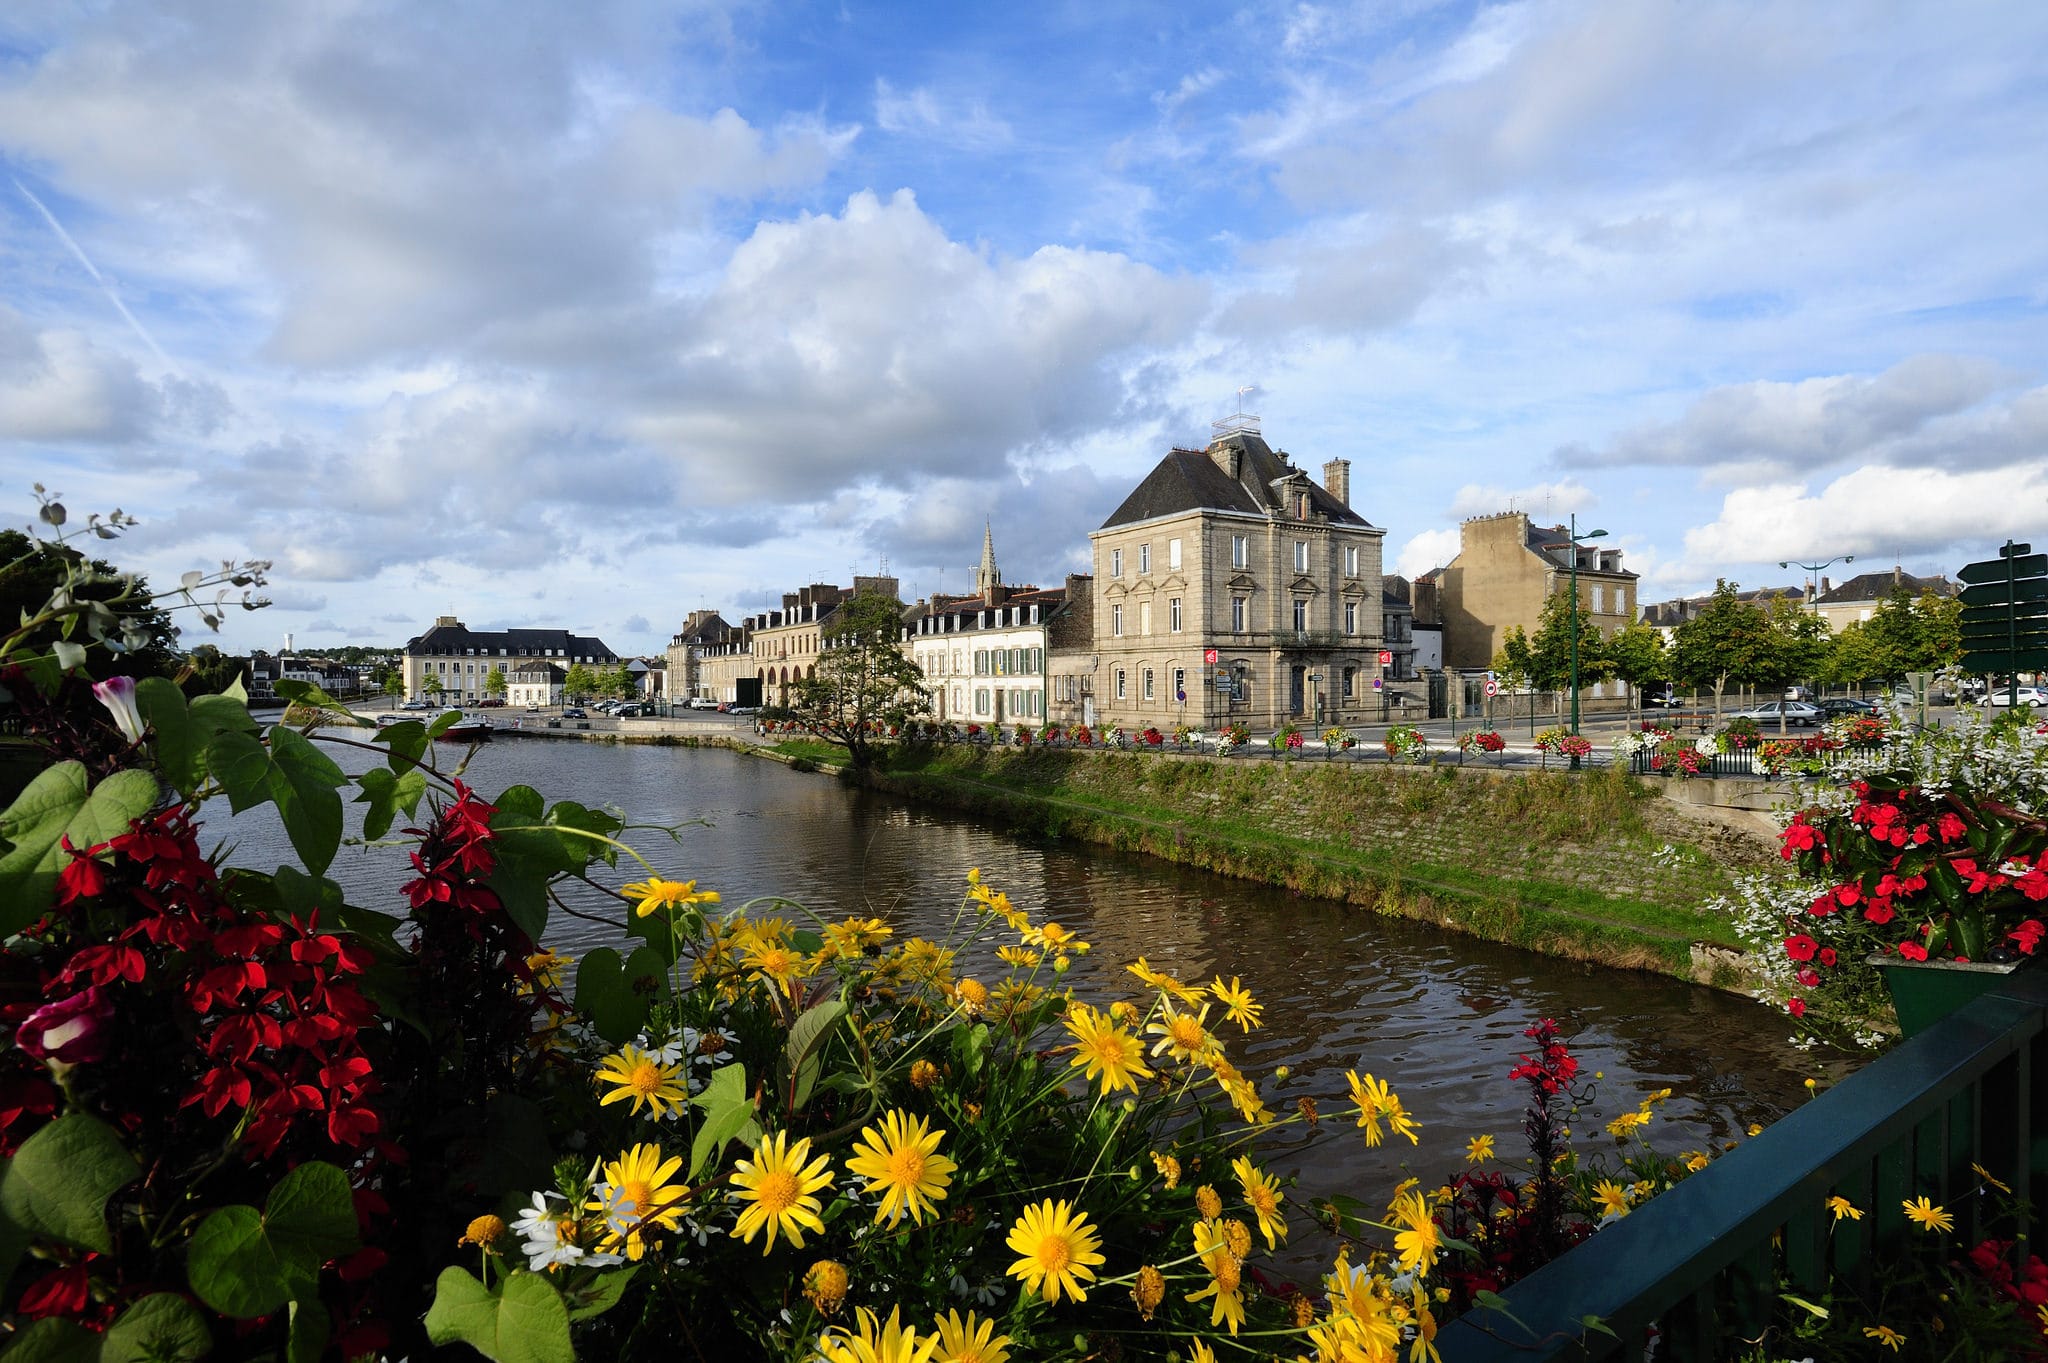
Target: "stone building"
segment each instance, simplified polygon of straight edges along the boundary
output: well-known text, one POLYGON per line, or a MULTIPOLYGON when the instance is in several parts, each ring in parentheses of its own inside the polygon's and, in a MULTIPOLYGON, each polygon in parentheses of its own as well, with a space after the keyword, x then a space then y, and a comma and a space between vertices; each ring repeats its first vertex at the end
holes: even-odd
POLYGON ((1090 538, 1093 558, 1093 641, 1085 682, 1098 722, 1167 727, 1181 723, 1207 731, 1232 722, 1267 731, 1288 720, 1310 725, 1363 723, 1379 710, 1371 684, 1383 642, 1382 543, 1384 533, 1350 508, 1348 459, 1326 462, 1321 485, 1262 439, 1257 418, 1242 415, 1217 423, 1206 450, 1172 449, 1090 538))
POLYGON ((923 670, 933 718, 956 724, 1044 726, 1050 714, 1049 682, 1056 623, 1070 611, 1075 586, 1086 578, 1069 578, 1067 586, 1052 589, 1005 585, 995 559, 991 528, 986 528, 982 557, 976 571, 975 595, 968 597, 933 596, 905 610, 904 651, 923 670))
POLYGON ((509 678, 516 666, 535 661, 551 662, 565 671, 577 663, 593 669, 616 667, 620 658, 599 639, 556 629, 516 629, 501 631, 472 631, 454 616, 441 616, 432 628, 404 645, 402 666, 407 697, 424 698, 429 677, 437 681, 439 698, 453 705, 473 705, 485 698, 485 681, 494 666, 509 678))
POLYGON ((731 700, 731 696, 718 694, 716 688, 708 684, 704 674, 704 663, 720 646, 729 642, 738 631, 715 610, 706 608, 691 612, 683 626, 672 638, 666 653, 669 699, 679 702, 695 698, 731 700))
MULTIPOLYGON (((1491 667, 1510 629, 1518 626, 1534 636, 1545 601, 1567 590, 1574 560, 1567 527, 1534 525, 1525 513, 1512 511, 1463 521, 1459 555, 1432 574, 1443 631, 1444 665, 1449 669, 1482 671, 1491 667)), ((1576 547, 1581 628, 1608 634, 1628 624, 1637 606, 1637 575, 1623 568, 1621 550, 1583 542, 1576 547)), ((1605 688, 1595 683, 1586 691, 1597 698, 1605 688)))
POLYGON ((893 598, 899 595, 899 581, 892 576, 856 576, 851 589, 819 583, 783 594, 783 608, 749 617, 745 622, 756 679, 760 682, 761 704, 786 707, 794 699, 796 684, 815 672, 817 660, 824 648, 826 626, 839 606, 856 595, 882 594, 893 598))
POLYGON ((1869 620, 1878 608, 1896 589, 1903 588, 1915 600, 1927 592, 1942 598, 1957 594, 1958 587, 1945 576, 1921 577, 1906 573, 1897 565, 1892 569, 1860 574, 1832 587, 1826 578, 1821 579, 1813 608, 1826 620, 1831 633, 1838 633, 1849 624, 1869 620))

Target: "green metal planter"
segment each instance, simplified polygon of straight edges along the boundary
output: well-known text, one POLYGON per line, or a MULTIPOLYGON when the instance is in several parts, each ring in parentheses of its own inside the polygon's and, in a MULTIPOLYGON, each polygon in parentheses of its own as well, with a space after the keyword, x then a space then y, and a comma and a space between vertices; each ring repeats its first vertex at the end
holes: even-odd
POLYGON ((1873 955, 1867 962, 1880 968, 1903 1036, 1910 1038, 1994 988, 2014 972, 2035 965, 2033 960, 2004 963, 1985 963, 1936 960, 1915 963, 1893 955, 1873 955))

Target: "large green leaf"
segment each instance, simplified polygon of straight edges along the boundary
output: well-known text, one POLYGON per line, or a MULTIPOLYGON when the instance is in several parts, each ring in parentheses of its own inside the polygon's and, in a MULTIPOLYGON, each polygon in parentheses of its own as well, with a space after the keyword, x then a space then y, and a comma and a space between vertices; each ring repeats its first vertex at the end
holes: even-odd
POLYGON ((418 721, 405 720, 382 726, 371 741, 386 745, 389 750, 386 761, 388 768, 397 774, 415 770, 429 743, 425 726, 418 721))
POLYGON ((365 841, 374 841, 386 835, 400 809, 409 817, 413 817, 426 790, 425 775, 417 769, 409 769, 398 775, 386 767, 368 769, 355 779, 361 790, 354 803, 370 805, 364 816, 362 835, 365 841))
POLYGON ((846 1015, 849 1007, 841 998, 826 1000, 805 1011, 791 1026, 785 1046, 783 1075, 790 1087, 792 1109, 800 1110, 806 1105, 821 1068, 819 1052, 829 1038, 831 1031, 846 1015))
POLYGON ((437 1346, 464 1341, 495 1363, 575 1363, 567 1308, 553 1286, 542 1276, 528 1272, 513 1272, 488 1288, 458 1266, 445 1268, 437 1281, 436 1298, 425 1319, 429 1339, 437 1346))
POLYGON ((364 728, 375 728, 374 720, 358 715, 347 706, 327 693, 318 684, 292 680, 280 680, 272 687, 278 696, 296 705, 312 708, 331 714, 353 727, 364 728))
POLYGON ((214 737, 221 732, 254 733, 256 726, 243 701, 227 695, 204 695, 188 701, 175 684, 161 677, 144 679, 137 684, 136 700, 140 713, 154 734, 152 749, 160 772, 173 787, 188 796, 200 786, 208 771, 207 754, 214 737))
POLYGON ((566 1293, 565 1298, 570 1320, 577 1321, 593 1318, 612 1308, 621 1298, 637 1272, 638 1266, 634 1265, 601 1274, 566 1293))
POLYGON ((63 838, 80 851, 124 832, 155 805, 158 793, 155 778, 143 770, 123 770, 90 787, 84 766, 67 761, 41 771, 0 818, 0 842, 6 845, 0 857, 0 936, 11 935, 41 917, 50 907, 58 875, 70 859, 63 849, 63 838))
POLYGON ((347 1176, 332 1165, 310 1161, 289 1172, 272 1190, 263 1213, 243 1204, 219 1208, 201 1223, 188 1247, 188 1276, 194 1292, 212 1308, 232 1317, 251 1318, 270 1314, 290 1302, 314 1300, 321 1264, 354 1249, 359 1241, 347 1176))
POLYGON ((280 725, 270 729, 271 792, 292 843, 308 870, 317 876, 325 871, 339 847, 343 823, 342 802, 336 788, 347 783, 348 778, 337 765, 299 732, 280 725))
POLYGON ((725 1144, 736 1136, 752 1147, 760 1140, 760 1128, 754 1120, 754 1104, 747 1090, 746 1072, 742 1064, 735 1062, 713 1072, 703 1092, 690 1098, 691 1103, 703 1109, 705 1116, 693 1141, 688 1179, 694 1181, 705 1168, 719 1158, 725 1144))
POLYGON ((32 1322, 13 1336, 13 1341, 0 1356, 7 1363, 99 1363, 101 1336, 67 1319, 46 1318, 32 1322))
POLYGON ((321 1363, 332 1329, 330 1318, 319 1302, 295 1302, 290 1305, 286 1363, 321 1363))
POLYGON ((104 1211, 109 1196, 138 1177, 140 1167, 111 1126, 84 1114, 72 1114, 47 1125, 22 1145, 8 1166, 0 1186, 0 1213, 15 1225, 34 1234, 104 1253, 112 1252, 112 1242, 104 1211))
POLYGON ((185 1297, 164 1291, 145 1296, 128 1307, 109 1328, 99 1350, 100 1363, 192 1363, 210 1353, 213 1341, 204 1318, 185 1297))
POLYGON ((217 734, 208 743, 207 760, 209 771, 228 796, 232 812, 239 813, 268 801, 271 797, 269 754, 260 740, 253 735, 228 729, 217 734))

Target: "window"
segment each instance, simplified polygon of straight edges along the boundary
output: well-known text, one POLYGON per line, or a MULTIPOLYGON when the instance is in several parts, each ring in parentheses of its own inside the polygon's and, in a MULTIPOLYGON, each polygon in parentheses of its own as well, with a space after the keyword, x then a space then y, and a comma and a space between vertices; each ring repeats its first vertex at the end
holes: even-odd
POLYGON ((1293 602, 1293 613, 1294 629, 1299 632, 1304 632, 1308 628, 1307 619, 1308 603, 1306 599, 1296 598, 1293 602))
POLYGON ((1242 535, 1232 536, 1232 568, 1245 568, 1248 563, 1248 537, 1242 535))
POLYGON ((1342 694, 1346 699, 1355 696, 1355 689, 1356 669, 1352 667, 1345 667, 1342 671, 1342 694))
POLYGON ((1111 631, 1113 636, 1121 636, 1123 632, 1122 626, 1123 608, 1121 604, 1114 604, 1111 608, 1111 631))
POLYGON ((1148 667, 1142 670, 1142 698, 1148 702, 1154 700, 1154 670, 1148 667))
POLYGON ((1169 598, 1169 630, 1173 633, 1178 633, 1182 631, 1182 599, 1178 597, 1169 598))
POLYGON ((1126 671, 1122 668, 1116 668, 1114 675, 1114 691, 1115 699, 1122 702, 1126 697, 1126 671))
POLYGON ((1595 613, 1604 613, 1605 587, 1596 584, 1591 587, 1591 610, 1595 613))
POLYGON ((1627 587, 1616 587, 1615 606, 1616 613, 1627 616, 1628 612, 1627 595, 1627 587))
POLYGON ((985 688, 976 688, 975 693, 975 714, 985 716, 990 713, 990 692, 985 688))
POLYGON ((1357 602, 1345 602, 1344 607, 1344 633, 1348 635, 1356 633, 1357 602))
POLYGON ((1139 635, 1149 635, 1151 631, 1150 601, 1144 601, 1139 604, 1139 635))
POLYGON ((1246 629, 1246 618, 1247 598, 1235 595, 1232 599, 1231 612, 1231 628, 1233 633, 1243 633, 1246 629))
POLYGON ((1344 572, 1345 577, 1358 577, 1358 547, 1346 545, 1343 552, 1344 572))
POLYGON ((1109 576, 1113 578, 1120 578, 1122 574, 1122 552, 1121 548, 1111 549, 1110 560, 1110 569, 1109 576))
POLYGON ((1150 567, 1150 544, 1141 544, 1138 548, 1138 571, 1141 575, 1149 573, 1150 567))
POLYGON ((958 673, 962 670, 963 662, 963 653, 959 650, 954 650, 951 656, 951 669, 953 673, 958 673))
POLYGON ((1308 546, 1306 542, 1296 541, 1293 546, 1294 550, 1294 567, 1296 572, 1306 572, 1308 568, 1308 546))

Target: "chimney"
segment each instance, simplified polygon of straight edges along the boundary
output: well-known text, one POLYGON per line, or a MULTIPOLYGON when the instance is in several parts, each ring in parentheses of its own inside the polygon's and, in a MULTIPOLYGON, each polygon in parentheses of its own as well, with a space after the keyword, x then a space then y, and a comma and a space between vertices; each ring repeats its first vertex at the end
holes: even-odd
POLYGON ((1332 459, 1324 465, 1323 487, 1345 507, 1349 508, 1349 479, 1350 461, 1346 459, 1332 459))
POLYGON ((1232 442, 1218 441, 1209 446, 1208 454, 1221 470, 1234 481, 1241 481, 1240 464, 1242 451, 1240 446, 1232 442))
POLYGON ((1831 582, 1828 577, 1824 576, 1820 578, 1820 590, 1823 594, 1832 590, 1831 582))

